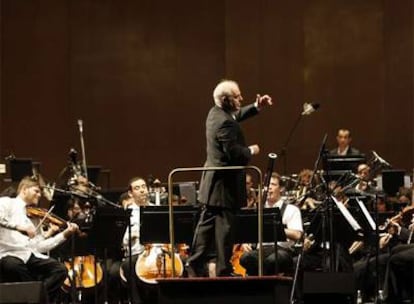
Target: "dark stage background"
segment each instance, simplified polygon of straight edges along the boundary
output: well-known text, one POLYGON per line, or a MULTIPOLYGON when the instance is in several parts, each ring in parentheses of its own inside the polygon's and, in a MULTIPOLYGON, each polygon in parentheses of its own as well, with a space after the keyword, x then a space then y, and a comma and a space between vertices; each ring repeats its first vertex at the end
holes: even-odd
MULTIPOLYGON (((395 167, 410 171, 413 166, 413 90, 414 9, 412 0, 332 0, 295 1, 275 0, 242 1, 238 0, 163 1, 156 0, 1 0, 0 57, 0 153, 2 158, 12 153, 17 157, 30 157, 41 163, 41 173, 52 182, 67 164, 69 148, 73 147, 81 152, 77 119, 83 119, 87 163, 110 170, 110 187, 126 186, 129 177, 153 175, 166 182, 169 171, 177 167, 202 166, 205 158, 204 119, 213 102, 212 89, 221 78, 231 78, 239 82, 246 103, 252 101, 257 93, 268 93, 274 98, 276 105, 244 124, 247 142, 261 145, 262 153, 251 162, 266 171, 268 153, 280 151, 305 102, 320 102, 320 110, 302 119, 287 149, 287 172, 294 173, 305 167, 312 168, 324 134, 328 133, 328 147, 334 147, 337 128, 343 127, 351 129, 355 147, 366 153, 375 150, 395 167)), ((276 170, 283 172, 282 159, 276 162, 276 170)), ((177 179, 194 179, 188 175, 177 179)))

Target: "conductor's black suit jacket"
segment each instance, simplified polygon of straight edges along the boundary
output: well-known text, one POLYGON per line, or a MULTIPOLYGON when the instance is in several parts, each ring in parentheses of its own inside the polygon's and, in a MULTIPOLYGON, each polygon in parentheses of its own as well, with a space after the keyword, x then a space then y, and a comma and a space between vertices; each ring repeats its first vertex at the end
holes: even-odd
MULTIPOLYGON (((207 159, 204 165, 208 167, 215 166, 244 166, 248 164, 251 157, 250 149, 246 145, 244 136, 239 124, 239 122, 258 113, 258 109, 252 104, 241 108, 239 112, 232 114, 225 111, 216 105, 210 110, 206 120, 206 133, 207 147, 206 145, 207 159)), ((199 199, 201 203, 208 206, 226 208, 235 210, 246 204, 246 189, 245 174, 244 170, 226 170, 222 171, 205 171, 201 179, 199 199)))

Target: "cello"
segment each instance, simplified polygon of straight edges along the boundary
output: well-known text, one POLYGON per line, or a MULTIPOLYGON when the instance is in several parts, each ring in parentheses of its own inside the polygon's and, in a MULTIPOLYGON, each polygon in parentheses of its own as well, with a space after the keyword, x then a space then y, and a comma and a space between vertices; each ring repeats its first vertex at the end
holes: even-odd
POLYGON ((142 281, 149 284, 157 284, 156 279, 160 278, 179 277, 183 276, 184 266, 179 253, 175 252, 173 259, 171 256, 171 249, 169 244, 146 244, 145 247, 144 252, 139 256, 135 265, 135 271, 138 278, 142 281), (174 262, 175 272, 175 276, 172 272, 172 263, 174 262))
MULTIPOLYGON (((78 290, 88 291, 93 288, 102 281, 103 275, 103 271, 99 262, 97 262, 94 255, 78 256, 74 256, 73 247, 72 250, 72 257, 64 263, 68 271, 68 276, 61 287, 65 292, 69 292, 72 288, 76 288, 78 290)), ((68 182, 68 186, 75 192, 87 197, 90 193, 90 188, 91 184, 88 179, 88 173, 87 169, 85 147, 83 135, 83 122, 80 118, 77 122, 78 123, 82 153, 82 164, 80 165, 77 160, 77 151, 72 148, 69 153, 72 175, 68 182)), ((72 210, 67 210, 72 212, 72 221, 80 221, 79 226, 86 223, 90 218, 86 212, 86 209, 88 202, 80 203, 77 199, 73 201, 72 210), (77 214, 72 211, 77 208, 78 210, 77 214)), ((83 232, 78 236, 81 238, 87 237, 87 233, 83 232)))
POLYGON ((73 261, 73 268, 72 265, 72 261, 65 261, 64 263, 68 271, 68 277, 64 282, 62 288, 65 292, 69 292, 72 286, 72 281, 77 289, 89 290, 95 286, 95 280, 98 284, 102 281, 103 275, 103 271, 101 266, 97 261, 96 268, 96 281, 95 278, 95 255, 89 255, 87 256, 76 256, 73 261))
POLYGON ((230 260, 231 263, 233 267, 233 273, 234 273, 243 277, 247 276, 246 275, 246 270, 240 263, 240 259, 244 251, 242 247, 242 244, 235 244, 233 247, 233 254, 230 260))

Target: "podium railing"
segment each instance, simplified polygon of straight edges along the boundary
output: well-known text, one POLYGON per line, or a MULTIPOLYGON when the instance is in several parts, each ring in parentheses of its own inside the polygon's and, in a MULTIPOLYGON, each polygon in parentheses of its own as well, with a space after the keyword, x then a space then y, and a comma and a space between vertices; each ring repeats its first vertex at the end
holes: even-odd
MULTIPOLYGON (((259 246, 258 248, 259 252, 258 263, 258 275, 261 276, 263 275, 263 254, 262 247, 263 238, 262 240, 263 232, 263 205, 261 197, 262 197, 262 172, 258 167, 254 166, 227 166, 223 167, 190 167, 178 168, 174 169, 169 173, 168 178, 168 193, 169 215, 169 230, 170 240, 171 256, 174 256, 175 241, 174 232, 173 201, 173 176, 178 173, 187 172, 215 171, 236 170, 245 170, 250 169, 256 171, 258 179, 258 200, 257 204, 258 212, 258 242, 259 246)), ((175 277, 175 263, 172 263, 172 277, 175 277)))

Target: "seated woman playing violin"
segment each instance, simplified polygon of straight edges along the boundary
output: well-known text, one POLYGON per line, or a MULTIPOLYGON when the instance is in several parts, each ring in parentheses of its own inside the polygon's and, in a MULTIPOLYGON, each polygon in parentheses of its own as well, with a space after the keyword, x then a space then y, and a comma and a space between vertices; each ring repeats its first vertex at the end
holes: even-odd
POLYGON ((0 278, 7 282, 42 281, 49 295, 49 298, 52 302, 66 277, 67 273, 65 266, 57 261, 43 254, 65 241, 69 236, 77 230, 77 225, 73 224, 67 224, 67 228, 62 232, 55 235, 53 237, 45 238, 40 235, 33 223, 26 214, 26 207, 37 206, 41 195, 41 190, 38 182, 29 177, 24 177, 19 184, 16 198, 4 197, 0 199, 0 278))

